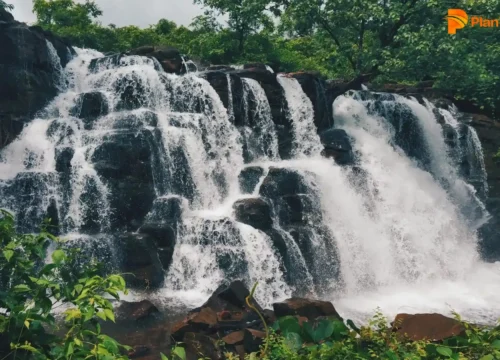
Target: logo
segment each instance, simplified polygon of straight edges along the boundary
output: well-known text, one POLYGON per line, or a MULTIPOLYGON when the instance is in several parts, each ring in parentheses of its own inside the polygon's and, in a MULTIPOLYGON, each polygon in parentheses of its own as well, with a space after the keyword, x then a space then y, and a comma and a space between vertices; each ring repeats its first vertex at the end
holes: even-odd
MULTIPOLYGON (((454 35, 458 29, 463 29, 469 22, 469 17, 465 11, 460 9, 449 9, 447 17, 448 27, 448 33, 454 35)), ((475 27, 488 28, 499 27, 499 19, 487 19, 480 16, 475 15, 470 17, 470 26, 475 27)))
POLYGON ((449 9, 447 18, 448 24, 448 33, 451 34, 456 34, 457 29, 461 29, 465 27, 467 25, 468 21, 468 16, 466 12, 460 9, 449 9))

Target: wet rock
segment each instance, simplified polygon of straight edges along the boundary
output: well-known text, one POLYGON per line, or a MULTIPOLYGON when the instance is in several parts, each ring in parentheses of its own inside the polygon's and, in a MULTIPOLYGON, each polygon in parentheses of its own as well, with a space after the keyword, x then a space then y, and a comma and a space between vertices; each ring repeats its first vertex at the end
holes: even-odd
POLYGON ((138 229, 144 218, 151 208, 153 201, 156 196, 155 189, 155 178, 153 171, 161 166, 158 153, 161 142, 161 134, 144 130, 138 133, 128 132, 111 134, 106 136, 103 143, 96 148, 91 159, 97 172, 107 184, 110 191, 111 223, 112 227, 134 231, 138 229))
POLYGON ((258 166, 251 166, 249 167, 245 167, 240 173, 238 178, 239 180, 240 188, 243 193, 249 194, 254 192, 256 186, 259 182, 261 178, 264 173, 264 169, 258 166))
POLYGON ((261 63, 248 63, 243 65, 243 69, 256 69, 265 71, 269 71, 265 64, 261 63))
POLYGON ((243 345, 246 353, 250 353, 258 351, 263 343, 266 335, 266 333, 262 331, 253 329, 246 329, 245 328, 244 333, 243 345))
POLYGON ((161 65, 164 71, 168 73, 175 73, 180 74, 183 66, 183 60, 179 50, 173 47, 157 46, 143 46, 138 48, 134 49, 129 52, 130 55, 137 55, 151 57, 157 59, 161 65))
POLYGON ((352 148, 350 139, 345 130, 341 129, 330 129, 321 133, 320 136, 321 141, 324 147, 324 149, 321 154, 326 157, 332 158, 340 165, 349 165, 354 163, 354 156, 352 148))
POLYGON ((140 233, 147 234, 154 239, 158 248, 159 257, 164 269, 167 270, 172 262, 172 257, 176 242, 178 224, 181 219, 183 208, 183 199, 179 197, 170 197, 166 198, 158 198, 154 200, 152 208, 139 230, 140 233))
POLYGON ((314 204, 311 196, 307 194, 294 194, 290 195, 286 195, 282 197, 278 205, 278 217, 282 225, 289 226, 289 225, 306 224, 310 218, 310 214, 312 213, 314 208, 314 204))
POLYGON ((89 64, 89 71, 92 73, 97 73, 104 70, 114 67, 118 67, 120 64, 120 60, 126 55, 122 53, 117 53, 119 54, 113 54, 106 56, 92 59, 89 64))
POLYGON ((236 69, 232 67, 227 65, 213 65, 206 68, 207 71, 225 71, 230 70, 228 71, 234 70, 236 69))
POLYGON ((149 290, 160 287, 163 283, 164 279, 164 271, 161 263, 158 257, 156 245, 152 238, 144 234, 131 233, 127 233, 118 236, 121 250, 123 254, 122 267, 125 274, 125 279, 128 285, 132 287, 149 290))
POLYGON ((226 109, 232 109, 232 114, 229 113, 230 119, 236 126, 240 126, 244 125, 244 113, 243 90, 243 84, 241 78, 233 74, 220 71, 208 71, 201 74, 202 77, 206 79, 215 90, 219 96, 226 109), (230 97, 232 97, 232 104, 229 103, 230 97), (229 82, 231 86, 229 89, 229 82))
POLYGON ((148 110, 141 110, 128 113, 120 113, 115 119, 113 125, 113 129, 119 129, 138 130, 147 126, 152 127, 156 127, 158 124, 158 116, 155 112, 148 110))
POLYGON ((57 94, 60 84, 60 69, 65 66, 74 54, 74 50, 61 39, 38 27, 31 27, 25 24, 13 20, 12 15, 3 10, 0 16, 4 19, 0 25, 0 42, 2 50, 0 54, 0 149, 8 144, 19 135, 25 124, 32 120, 36 113, 40 111, 57 94), (59 57, 59 66, 55 68, 47 44, 47 40, 53 45, 59 57))
MULTIPOLYGON (((226 310, 233 311, 239 311, 247 309, 246 298, 250 293, 248 289, 243 282, 238 280, 233 282, 228 285, 221 285, 212 295, 202 307, 208 307, 218 312, 226 310)), ((253 299, 252 303, 257 309, 262 310, 259 304, 253 299)))
POLYGON ((83 120, 85 130, 89 130, 92 129, 94 122, 100 117, 108 114, 109 108, 107 101, 103 93, 99 92, 91 92, 89 93, 84 93, 78 96, 76 100, 76 104, 74 108, 70 110, 70 115, 77 117, 83 120))
POLYGON ((304 182, 302 175, 293 170, 284 168, 277 168, 271 167, 267 175, 262 184, 259 192, 261 196, 273 199, 278 199, 283 196, 310 192, 304 182))
POLYGON ((441 341, 451 337, 457 336, 463 333, 465 329, 459 321, 439 314, 398 314, 395 319, 393 325, 394 330, 403 338, 408 338, 414 341, 426 340, 435 341, 441 341))
POLYGON ((260 198, 250 198, 246 199, 242 199, 237 201, 232 205, 235 212, 235 219, 240 222, 247 224, 257 229, 264 231, 271 229, 273 224, 272 213, 269 204, 264 200, 260 198))
POLYGON ((333 113, 330 98, 329 98, 326 90, 327 86, 326 82, 318 77, 317 74, 309 72, 299 72, 290 74, 293 77, 298 80, 303 90, 312 102, 314 109, 314 122, 319 133, 330 128, 333 126, 333 113))
POLYGON ((313 300, 301 298, 291 298, 282 302, 274 303, 273 306, 275 314, 278 318, 283 316, 296 315, 307 317, 310 321, 322 316, 332 317, 341 320, 342 319, 335 309, 331 302, 317 300, 313 300))
POLYGON ((71 169, 71 161, 73 157, 74 153, 74 149, 69 147, 65 147, 63 148, 56 148, 55 157, 56 155, 56 171, 62 173, 69 173, 71 169))
POLYGON ((160 313, 154 304, 147 300, 143 300, 139 302, 128 302, 124 301, 120 303, 120 304, 116 310, 117 315, 117 319, 123 319, 137 321, 144 320, 149 318, 160 313))

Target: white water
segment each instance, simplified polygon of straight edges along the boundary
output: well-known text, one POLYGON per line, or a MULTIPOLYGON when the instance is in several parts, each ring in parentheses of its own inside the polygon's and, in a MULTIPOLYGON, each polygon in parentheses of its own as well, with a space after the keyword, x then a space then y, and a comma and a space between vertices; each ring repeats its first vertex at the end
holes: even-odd
MULTIPOLYGON (((154 60, 136 56, 124 57, 115 65, 112 60, 100 63, 93 72, 88 69, 89 60, 103 55, 93 51, 79 50, 77 58, 70 62, 61 76, 68 83, 67 87, 47 108, 43 117, 32 121, 17 139, 0 153, 0 196, 4 185, 30 173, 37 173, 41 195, 30 201, 29 214, 42 213, 51 198, 56 200, 63 225, 63 235, 79 241, 90 238, 81 229, 90 210, 97 209, 100 233, 109 231, 110 191, 105 180, 99 177, 91 160, 94 153, 104 141, 117 132, 124 115, 135 115, 145 130, 153 132, 156 128, 147 123, 147 110, 157 115, 160 140, 153 144, 161 153, 160 164, 152 169, 157 197, 186 195, 188 183, 176 188, 169 181, 187 166, 193 182, 193 198, 185 203, 172 265, 165 275, 165 286, 153 295, 159 300, 198 307, 225 279, 242 278, 249 286, 258 281, 258 299, 265 306, 291 295, 294 290, 303 296, 313 288, 294 288, 288 284, 269 235, 234 220, 232 205, 236 200, 257 196, 271 167, 297 171, 312 194, 314 209, 306 214, 303 226, 309 231, 308 245, 315 261, 311 265, 291 234, 293 229, 284 229, 274 218, 275 230, 282 235, 294 267, 306 282, 322 284, 318 295, 334 301, 342 315, 358 320, 365 319, 378 307, 385 313, 434 311, 448 313, 452 308, 472 320, 493 323, 500 314, 500 272, 498 264, 485 264, 479 259, 476 229, 483 217, 466 222, 467 209, 481 204, 468 184, 458 174, 430 105, 422 106, 412 99, 396 98, 393 107, 405 106, 417 117, 430 158, 430 173, 394 145, 394 130, 386 119, 368 113, 365 102, 353 97, 339 97, 334 104, 335 124, 346 131, 352 139, 360 173, 319 156, 321 146, 313 120, 313 105, 295 78, 277 76, 286 97, 289 120, 293 129, 292 160, 282 161, 278 158, 276 132, 266 94, 255 80, 243 79, 250 132, 255 132, 253 165, 262 166, 264 173, 252 195, 241 194, 237 176, 245 166, 240 131, 233 125, 232 92, 228 93, 230 108, 225 109, 221 100, 207 81, 192 74, 178 76, 165 74, 154 60), (86 130, 82 121, 69 115, 79 94, 99 90, 105 97, 111 113, 96 120, 91 130, 86 130), (62 188, 62 180, 56 177, 56 153, 68 147, 74 150, 68 193, 62 188), (141 106, 136 111, 121 110, 122 93, 130 90, 141 106), (186 164, 175 164, 175 154, 180 148, 186 159, 186 164), (89 203, 86 199, 91 192, 99 200, 89 203), (338 260, 328 252, 335 248, 338 260)), ((484 180, 484 164, 476 132, 469 132, 467 155, 473 158, 475 176, 484 180)), ((23 212, 14 194, 0 199, 0 206, 10 207, 18 213, 23 212)), ((444 118, 449 125, 457 126, 456 117, 449 111, 444 118)))

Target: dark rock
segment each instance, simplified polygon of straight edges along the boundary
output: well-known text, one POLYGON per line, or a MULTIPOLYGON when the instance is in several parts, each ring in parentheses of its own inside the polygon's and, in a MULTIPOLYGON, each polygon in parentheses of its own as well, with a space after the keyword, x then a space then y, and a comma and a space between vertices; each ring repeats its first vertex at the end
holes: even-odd
POLYGON ((30 121, 57 93, 61 84, 60 74, 61 68, 65 66, 74 54, 74 50, 62 40, 52 34, 13 20, 11 14, 3 10, 1 14, 2 22, 0 28, 0 42, 2 50, 0 54, 0 149, 8 144, 19 135, 24 125, 30 121), (47 40, 52 44, 60 58, 57 66, 53 63, 47 44, 47 40))
POLYGON ((111 68, 120 66, 120 60, 126 55, 122 53, 118 53, 120 54, 113 54, 106 56, 92 59, 89 64, 89 68, 90 72, 95 73, 111 68))
POLYGON ((271 167, 260 188, 259 195, 273 199, 277 199, 283 196, 309 192, 305 184, 302 176, 297 172, 293 170, 284 168, 277 168, 271 167))
POLYGON ((155 189, 155 179, 154 169, 161 166, 158 152, 161 145, 161 137, 160 133, 144 130, 139 132, 123 132, 113 133, 105 137, 103 143, 96 148, 91 159, 98 174, 107 182, 110 193, 110 205, 112 210, 111 221, 112 228, 123 228, 133 231, 138 229, 144 218, 151 208, 153 201, 156 196, 155 189))
POLYGON ((307 317, 310 321, 322 316, 332 317, 341 320, 342 319, 335 309, 331 302, 315 300, 311 300, 302 298, 293 298, 283 301, 285 302, 274 303, 273 306, 275 314, 278 318, 291 315, 297 315, 307 317))
POLYGON ((272 213, 269 204, 264 200, 260 198, 248 198, 236 201, 233 205, 233 209, 235 210, 235 219, 240 222, 247 224, 257 229, 264 231, 271 229, 273 224, 272 213))
POLYGON ((158 116, 155 112, 148 110, 138 110, 140 111, 126 112, 122 112, 116 115, 113 125, 113 129, 119 129, 138 130, 143 128, 147 126, 152 127, 156 127, 158 124, 158 116))
POLYGON ((156 198, 151 209, 139 231, 141 233, 147 234, 154 239, 158 248, 159 257, 164 269, 167 270, 172 262, 172 257, 176 243, 178 223, 181 219, 183 208, 183 200, 178 197, 170 197, 166 198, 156 198))
POLYGON ((260 179, 264 173, 264 169, 258 166, 252 166, 243 168, 238 176, 241 191, 248 194, 253 193, 257 184, 259 183, 260 179))
POLYGON ((250 353, 258 351, 263 343, 266 336, 266 333, 262 331, 251 329, 245 329, 244 331, 244 335, 243 344, 244 348, 247 353, 250 353))
POLYGON ((324 147, 322 154, 324 156, 333 158, 338 164, 343 165, 348 165, 353 164, 354 160, 354 156, 349 136, 347 134, 344 129, 330 129, 321 133, 320 136, 321 141, 324 147))
POLYGON ((7 22, 13 22, 14 20, 14 18, 12 14, 5 9, 4 8, 0 8, 0 21, 7 22))
POLYGON ((62 173, 69 173, 71 169, 71 161, 73 157, 74 153, 74 149, 69 147, 66 147, 62 148, 56 148, 56 154, 55 152, 56 160, 56 171, 62 173))
POLYGON ((203 354, 204 359, 216 360, 220 360, 225 358, 222 354, 217 343, 215 339, 199 333, 190 332, 185 334, 182 346, 186 349, 186 360, 200 360, 200 354, 203 354))
POLYGON ((128 302, 124 301, 120 304, 116 310, 117 315, 117 319, 121 319, 131 320, 135 321, 144 320, 159 313, 159 310, 149 300, 143 300, 139 302, 128 302))
POLYGON ((234 70, 236 69, 232 67, 227 65, 213 65, 206 68, 207 71, 223 71, 230 70, 228 71, 234 70))
POLYGON ((128 53, 131 55, 137 55, 151 57, 157 59, 161 65, 164 71, 168 73, 181 73, 182 68, 183 64, 183 60, 181 55, 178 49, 172 47, 156 46, 144 46, 133 50, 128 53))
MULTIPOLYGON (((218 312, 226 310, 233 311, 240 311, 247 308, 246 301, 246 297, 250 295, 250 292, 242 282, 238 280, 233 282, 228 285, 221 285, 212 295, 202 307, 208 307, 218 312)), ((252 298, 252 303, 257 309, 262 310, 259 304, 252 298)))
POLYGON ((133 233, 119 235, 120 248, 123 254, 122 267, 125 274, 125 279, 129 286, 148 290, 160 287, 163 283, 164 279, 164 271, 161 263, 158 257, 156 245, 153 239, 146 235, 133 233))
POLYGON ((151 353, 151 349, 147 346, 141 345, 135 345, 130 351, 129 349, 128 356, 129 358, 134 359, 140 358, 144 356, 148 355, 151 353))
POLYGON ((281 158, 286 159, 291 157, 291 148, 293 136, 292 125, 288 116, 287 115, 287 104, 282 87, 277 80, 276 74, 269 72, 269 71, 257 68, 250 68, 252 69, 236 70, 228 73, 234 74, 240 77, 255 79, 261 85, 265 92, 270 105, 273 121, 276 126, 278 137, 278 145, 281 158))
POLYGON ((257 69, 267 71, 269 71, 265 64, 261 63, 248 63, 243 65, 243 69, 257 69))
POLYGON ((316 74, 309 72, 299 72, 290 74, 293 77, 298 80, 303 90, 312 102, 314 109, 314 121, 318 132, 326 130, 333 126, 333 118, 332 103, 326 91, 327 85, 325 81, 319 78, 316 74))
POLYGON ((463 334, 465 330, 464 326, 457 320, 443 316, 442 314, 398 314, 395 319, 393 324, 393 328, 401 338, 408 338, 413 341, 419 341, 423 340, 434 341, 442 341, 449 338, 463 334))
POLYGON ((77 117, 83 120, 85 130, 91 130, 96 119, 100 117, 108 114, 109 110, 108 104, 106 99, 103 93, 99 92, 91 92, 82 94, 76 99, 76 104, 74 108, 70 110, 70 115, 77 117))
POLYGON ((311 196, 306 194, 293 194, 291 195, 286 195, 282 196, 278 205, 278 217, 281 224, 286 226, 291 225, 302 224, 306 224, 310 218, 310 216, 313 212, 314 205, 313 200, 311 196))
POLYGON ((237 126, 241 126, 244 125, 244 114, 243 91, 243 84, 241 78, 231 73, 225 73, 221 71, 208 71, 201 74, 202 77, 206 79, 215 90, 219 96, 226 109, 232 109, 232 114, 233 118, 229 119, 237 126), (232 103, 229 102, 231 94, 232 103), (231 86, 229 89, 229 83, 231 86))

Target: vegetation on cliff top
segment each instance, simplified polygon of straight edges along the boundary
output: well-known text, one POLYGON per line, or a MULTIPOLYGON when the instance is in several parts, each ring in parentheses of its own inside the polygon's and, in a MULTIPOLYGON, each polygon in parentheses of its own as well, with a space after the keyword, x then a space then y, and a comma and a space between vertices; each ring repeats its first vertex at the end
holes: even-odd
MULTIPOLYGON (((104 52, 122 51, 145 45, 166 45, 176 47, 189 56, 216 64, 232 64, 250 62, 265 62, 284 72, 303 71, 317 71, 329 78, 351 79, 361 74, 368 74, 373 82, 400 82, 410 84, 425 80, 434 80, 434 88, 453 94, 458 99, 467 99, 488 112, 500 112, 500 65, 497 60, 500 55, 500 29, 468 26, 452 36, 447 33, 446 16, 450 3, 434 0, 406 0, 392 1, 362 0, 356 1, 334 0, 321 1, 309 0, 193 0, 206 8, 205 14, 194 18, 189 27, 179 26, 170 20, 162 19, 156 24, 143 29, 133 26, 118 27, 112 24, 105 26, 96 21, 102 13, 94 1, 78 2, 71 0, 32 0, 38 25, 70 39, 75 46, 94 48, 104 52)), ((500 13, 500 0, 477 1, 461 0, 454 3, 452 7, 464 9, 468 14, 477 14, 487 18, 497 18, 500 13)))

